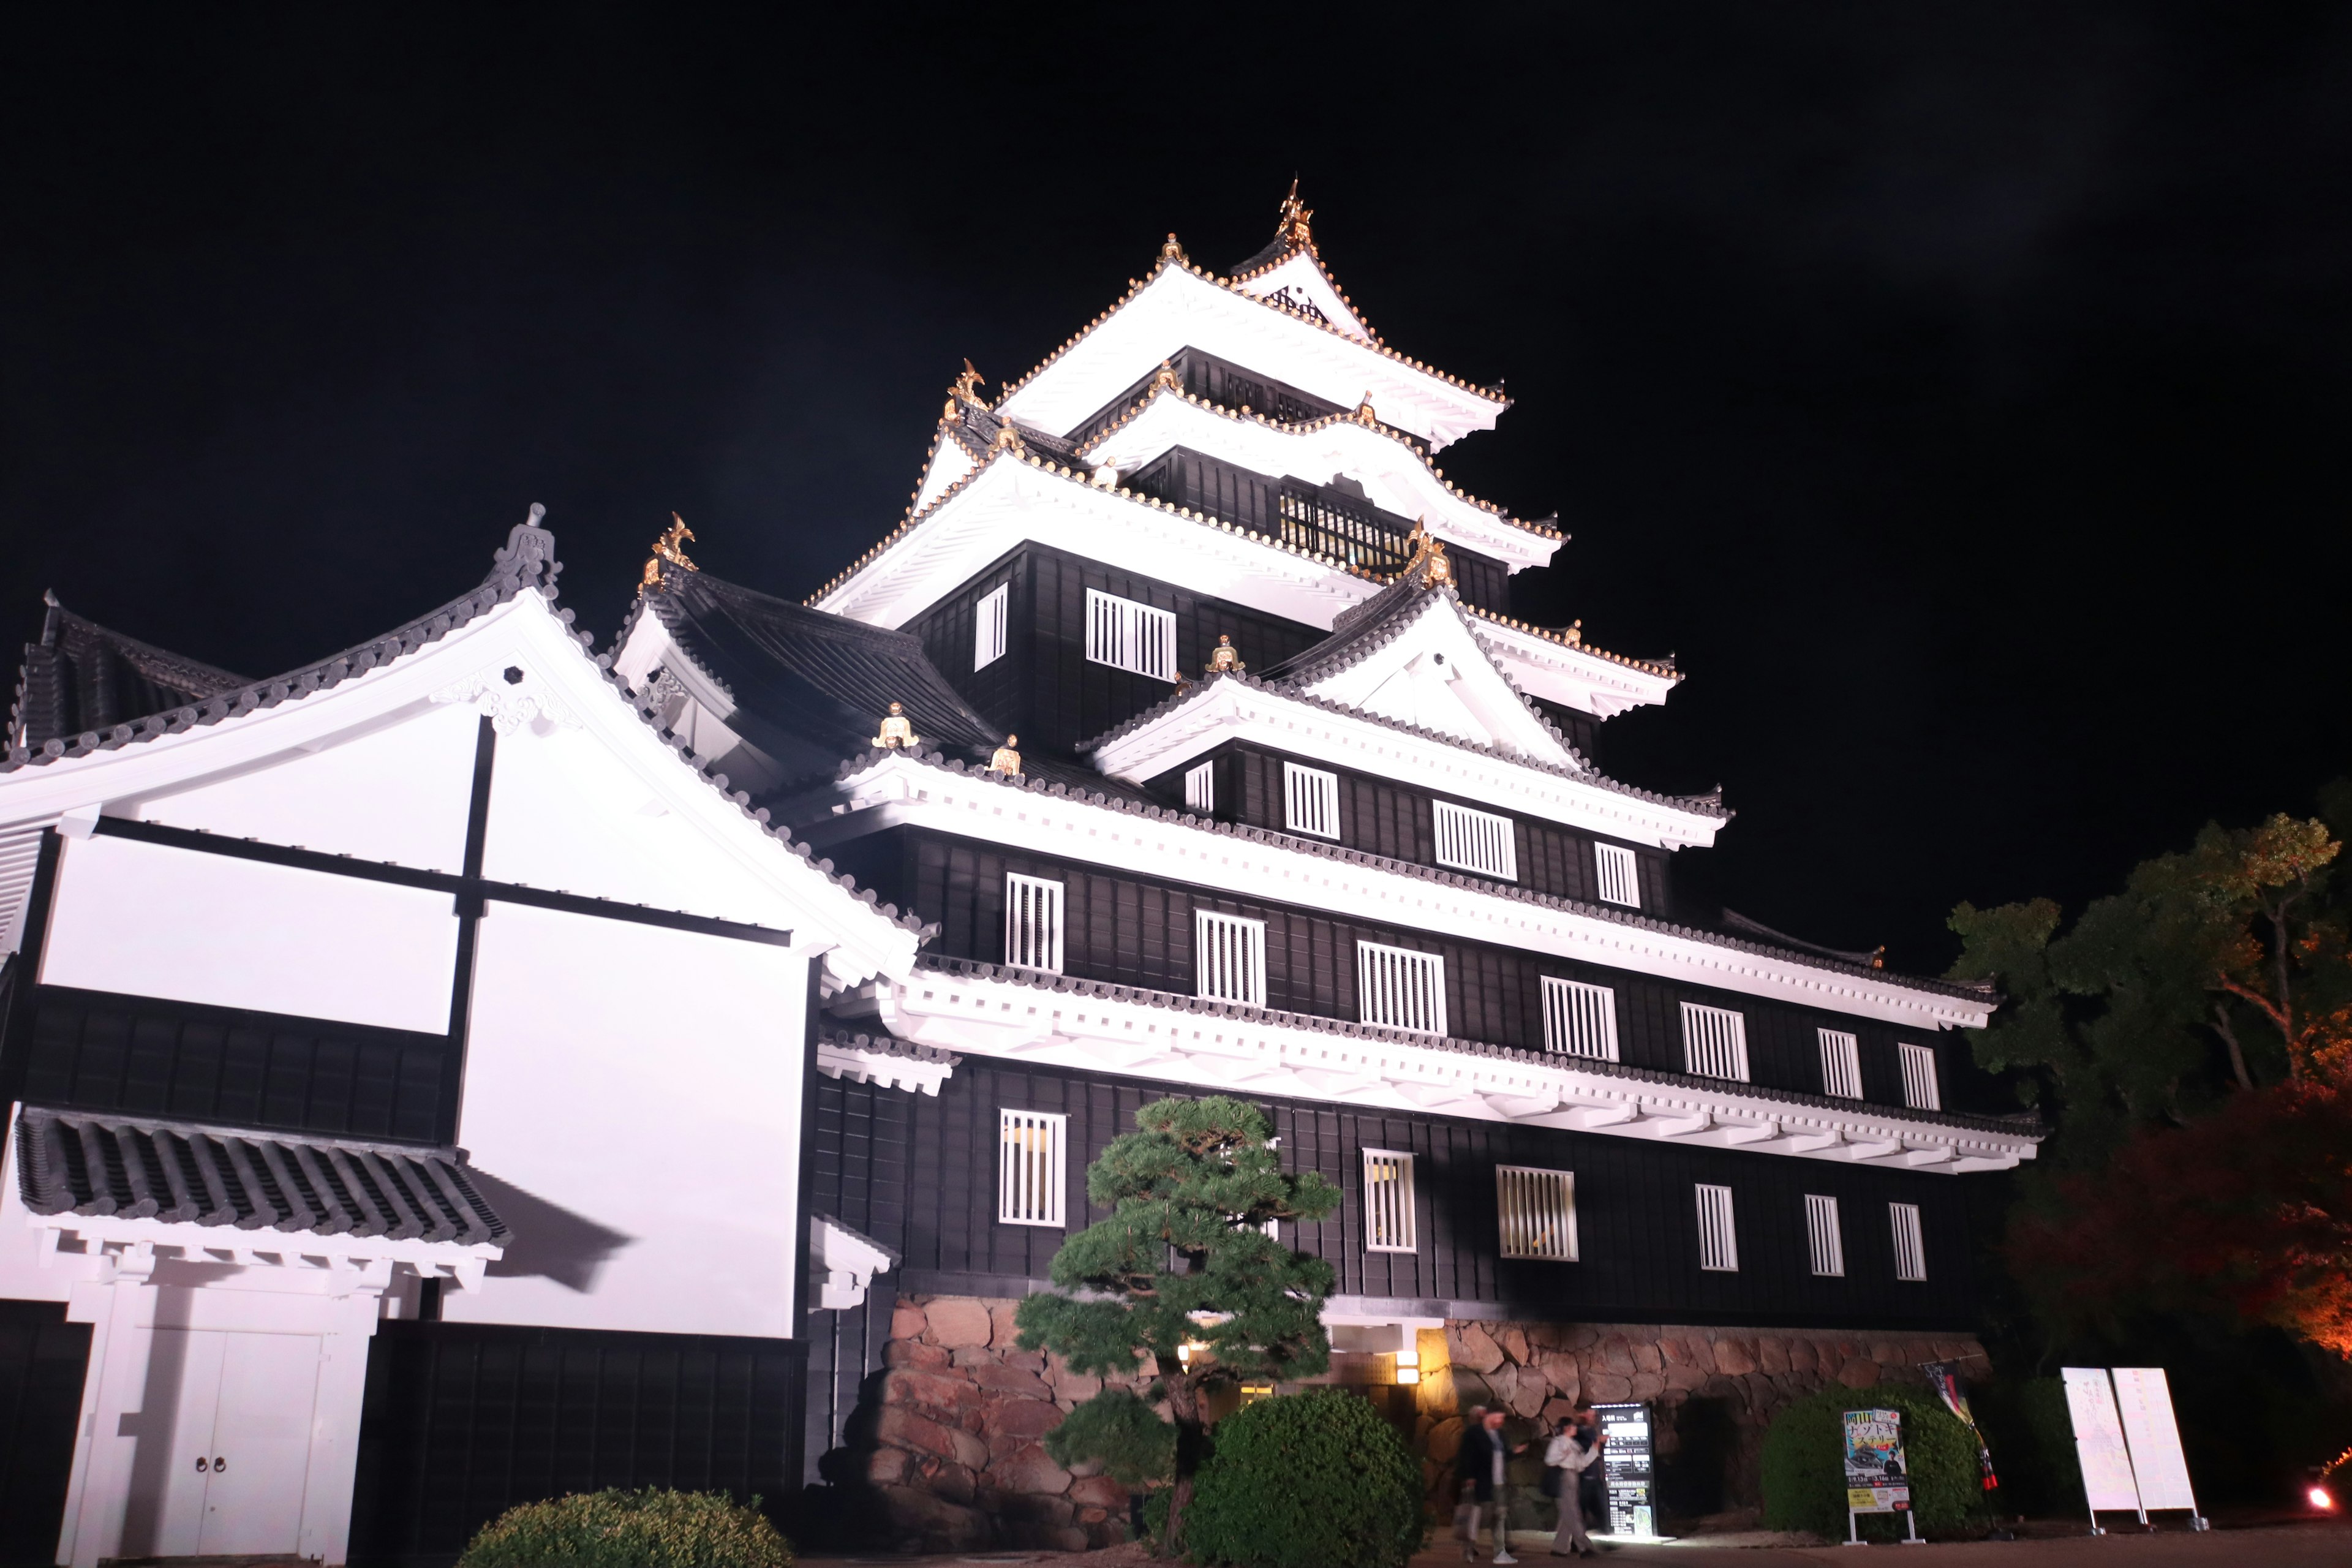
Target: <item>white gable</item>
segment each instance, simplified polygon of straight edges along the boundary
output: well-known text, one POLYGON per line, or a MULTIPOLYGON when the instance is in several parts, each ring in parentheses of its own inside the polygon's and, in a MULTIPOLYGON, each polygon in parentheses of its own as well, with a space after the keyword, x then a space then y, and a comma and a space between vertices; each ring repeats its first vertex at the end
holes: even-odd
POLYGON ((1564 742, 1528 707, 1447 596, 1432 595, 1409 626, 1352 665, 1303 683, 1309 695, 1370 714, 1535 761, 1570 768, 1582 767, 1564 742))
POLYGON ((1346 300, 1311 254, 1301 249, 1270 269, 1234 282, 1234 288, 1251 296, 1315 311, 1335 328, 1351 337, 1367 342, 1373 341, 1368 326, 1346 300))

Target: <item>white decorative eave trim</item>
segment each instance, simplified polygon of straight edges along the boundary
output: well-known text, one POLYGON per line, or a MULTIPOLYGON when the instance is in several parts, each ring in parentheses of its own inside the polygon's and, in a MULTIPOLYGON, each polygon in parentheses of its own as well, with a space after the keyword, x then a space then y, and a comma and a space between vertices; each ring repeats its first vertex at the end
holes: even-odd
POLYGON ((504 1257, 504 1246, 291 1232, 267 1226, 252 1229, 118 1215, 87 1215, 68 1212, 50 1215, 28 1215, 29 1226, 39 1232, 42 1267, 94 1260, 108 1247, 174 1250, 183 1261, 329 1272, 331 1295, 355 1289, 382 1289, 391 1264, 405 1264, 425 1278, 448 1278, 464 1289, 480 1290, 487 1265, 504 1257), (79 1238, 88 1250, 79 1258, 58 1251, 58 1241, 68 1237, 79 1238))
POLYGON ((1343 474, 1365 482, 1372 504, 1407 519, 1418 519, 1441 538, 1501 561, 1512 571, 1548 564, 1563 541, 1517 524, 1455 489, 1439 476, 1421 451, 1393 431, 1344 416, 1297 426, 1223 408, 1171 388, 1154 387, 1134 414, 1078 449, 1089 464, 1129 473, 1174 447, 1182 446, 1273 479, 1291 475, 1320 484, 1343 474))
POLYGON ((950 1060, 926 1060, 880 1050, 861 1049, 832 1041, 821 1040, 816 1047, 815 1070, 826 1078, 924 1094, 937 1098, 942 1084, 953 1075, 954 1064, 950 1060))
POLYGON ((1237 679, 1218 679, 1096 750, 1091 760, 1106 775, 1139 783, 1159 775, 1228 741, 1237 741, 1479 802, 1493 810, 1526 815, 1634 843, 1670 849, 1711 846, 1724 820, 1613 789, 1595 779, 1579 778, 1290 696, 1268 687, 1237 679))
POLYGON ((1162 258, 1147 279, 1002 395, 992 410, 1045 430, 1068 432, 1187 345, 1238 363, 1345 408, 1369 398, 1384 419, 1441 447, 1466 434, 1493 428, 1507 401, 1371 342, 1357 339, 1276 303, 1255 298, 1183 261, 1162 258))
MULTIPOLYGON (((537 590, 499 604, 423 646, 322 689, 196 726, 0 774, 0 841, 13 829, 97 808, 110 816, 139 817, 144 802, 325 746, 438 700, 489 700, 507 667, 522 667, 534 708, 528 721, 557 725, 556 712, 605 744, 679 820, 690 824, 782 900, 796 935, 795 949, 820 953, 833 987, 855 985, 877 974, 908 973, 919 945, 919 933, 809 861, 806 854, 773 834, 740 791, 728 793, 647 723, 537 590)), ((740 920, 743 910, 713 908, 685 912, 740 920)))
POLYGON ((1179 883, 1513 948, 1921 1030, 1985 1026, 1995 1003, 1907 984, 1890 977, 1683 931, 1632 912, 1609 911, 1457 873, 1412 868, 1367 854, 1163 810, 1129 809, 933 761, 896 753, 871 755, 839 780, 845 814, 806 826, 806 837, 821 847, 903 824, 1179 883))
POLYGON ((1720 1084, 1454 1042, 1427 1042, 1360 1025, 1348 1032, 1304 1026, 1286 1016, 1101 985, 964 965, 960 973, 925 968, 905 982, 878 982, 860 992, 850 1007, 872 1014, 897 1037, 962 1052, 1085 1071, 1111 1072, 1213 1091, 1276 1095, 1355 1106, 1941 1173, 2007 1169, 2036 1155, 2036 1135, 1969 1123, 1990 1119, 1933 1118, 1858 1102, 1851 1106, 1730 1083, 1720 1084))
POLYGON ((811 1215, 809 1237, 810 1263, 819 1299, 812 1304, 819 1310, 847 1310, 864 1303, 873 1277, 894 1269, 900 1259, 895 1253, 825 1215, 811 1215))

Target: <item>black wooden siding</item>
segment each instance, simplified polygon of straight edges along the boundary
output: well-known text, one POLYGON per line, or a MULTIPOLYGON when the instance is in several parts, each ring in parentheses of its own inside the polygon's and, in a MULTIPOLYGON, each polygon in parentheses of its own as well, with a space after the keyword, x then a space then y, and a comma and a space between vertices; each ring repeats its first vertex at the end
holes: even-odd
MULTIPOLYGON (((1341 846, 1422 865, 1436 866, 1433 799, 1493 813, 1493 804, 1421 789, 1307 758, 1293 758, 1229 742, 1148 782, 1145 787, 1173 806, 1184 804, 1184 775, 1204 759, 1216 764, 1216 818, 1278 831, 1287 831, 1283 764, 1289 760, 1337 775, 1339 783, 1341 846)), ((1644 914, 1675 920, 1669 855, 1658 849, 1527 817, 1514 816, 1518 877, 1510 884, 1547 894, 1589 901, 1597 899, 1595 842, 1614 843, 1634 853, 1644 914)))
POLYGON ((1318 629, 1116 569, 1032 542, 1016 549, 908 624, 936 667, 985 717, 1022 735, 1024 751, 1069 756, 1077 746, 1173 695, 1175 685, 1090 661, 1086 657, 1086 591, 1090 588, 1171 612, 1176 617, 1178 669, 1197 679, 1221 634, 1229 636, 1253 668, 1265 668, 1300 652, 1329 635, 1318 629), (1008 609, 1008 654, 989 668, 974 672, 973 606, 979 598, 1006 581, 1013 584, 1008 609))
POLYGON ((47 1563, 53 1561, 62 1521, 91 1338, 91 1325, 67 1322, 65 1303, 0 1300, 0 1563, 47 1563))
POLYGON ((448 1078, 458 1070, 458 1054, 447 1037, 58 986, 39 986, 33 996, 28 1027, 11 1032, 0 1074, 13 1097, 51 1107, 438 1145, 455 1137, 446 1120, 456 1098, 448 1078))
POLYGON ((1817 1029, 1824 1026, 1857 1035, 1868 1102, 1901 1106, 1898 1039, 1936 1050, 1947 1106, 1957 1110, 1945 1039, 1931 1032, 1898 1031, 1884 1024, 1449 936, 1229 896, 1218 889, 1147 880, 1094 867, 919 830, 896 829, 836 848, 833 859, 865 885, 941 927, 930 951, 951 957, 1003 963, 1003 887, 1008 871, 1058 881, 1065 887, 1065 972, 1079 977, 1190 995, 1196 992, 1193 910, 1206 909, 1265 921, 1269 1007, 1347 1020, 1358 1017, 1356 942, 1362 940, 1444 955, 1449 1034, 1528 1050, 1543 1049, 1542 976, 1554 975, 1611 986, 1614 992, 1621 1061, 1675 1074, 1686 1070, 1679 1004, 1688 1000, 1743 1014, 1752 1083, 1811 1094, 1824 1093, 1817 1029))
POLYGON ((423 1321, 383 1322, 371 1344, 361 1426, 351 1545, 353 1564, 459 1552, 481 1526, 515 1504, 580 1491, 655 1485, 762 1499, 764 1511, 785 1525, 800 1490, 805 1347, 801 1341, 548 1329, 423 1321))

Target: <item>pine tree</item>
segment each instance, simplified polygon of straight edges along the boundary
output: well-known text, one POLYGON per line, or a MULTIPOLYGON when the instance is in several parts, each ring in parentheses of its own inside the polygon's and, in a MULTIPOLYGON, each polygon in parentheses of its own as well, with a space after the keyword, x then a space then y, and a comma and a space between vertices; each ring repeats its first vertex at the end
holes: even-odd
POLYGON ((1285 1174, 1263 1115, 1245 1102, 1223 1097, 1154 1101, 1137 1111, 1138 1131, 1114 1139, 1087 1171, 1087 1197, 1112 1215, 1068 1238, 1049 1266, 1054 1291, 1030 1295, 1016 1312, 1024 1349, 1053 1351, 1080 1373, 1124 1378, 1146 1362, 1155 1380, 1147 1397, 1108 1387, 1076 1410, 1047 1440, 1056 1463, 1097 1459, 1125 1484, 1172 1481, 1164 1546, 1177 1550, 1196 1471, 1208 1455, 1205 1397, 1221 1384, 1314 1375, 1328 1367, 1329 1348, 1319 1313, 1336 1279, 1328 1262, 1288 1250, 1262 1228, 1269 1219, 1317 1221, 1338 1205, 1340 1192, 1318 1173, 1285 1174), (1163 1399, 1171 1419, 1161 1420, 1153 1405, 1163 1399))

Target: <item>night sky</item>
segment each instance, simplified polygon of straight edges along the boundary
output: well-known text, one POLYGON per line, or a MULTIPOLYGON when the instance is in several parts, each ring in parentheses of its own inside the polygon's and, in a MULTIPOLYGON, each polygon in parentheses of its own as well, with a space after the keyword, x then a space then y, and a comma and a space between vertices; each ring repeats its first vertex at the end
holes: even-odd
POLYGON ((1612 774, 1670 791, 1724 785, 1740 817, 1699 870, 1721 901, 1793 933, 1940 971, 1952 903, 2092 895, 2203 823, 2298 807, 2352 760, 2347 710, 2347 286, 2352 286, 2352 11, 2295 6, 1637 6, 1577 9, 1268 10, 1136 5, 1060 22, 1034 7, 873 8, 864 35, 641 13, 333 8, 14 9, 0 28, 0 635, 34 636, 42 590, 124 632, 257 678, 362 639, 463 591, 531 500, 547 504, 582 624, 611 635, 654 532, 681 511, 708 570, 796 598, 896 525, 961 359, 1013 379, 1123 291, 1169 232, 1220 269, 1261 246, 1297 174, 1326 260, 1390 344, 1515 396, 1502 425, 1440 458, 1467 489, 1573 531, 1556 568, 1520 579, 1518 612, 1635 656, 1674 652, 1691 678, 1666 708, 1610 724, 1599 757, 1612 774))

